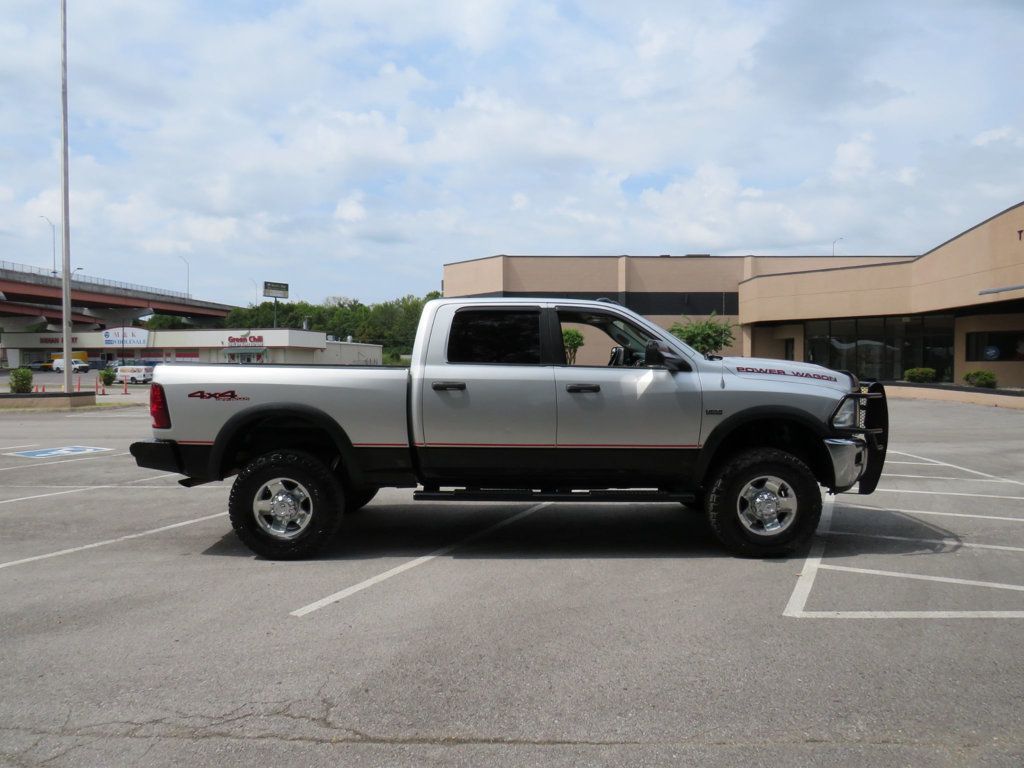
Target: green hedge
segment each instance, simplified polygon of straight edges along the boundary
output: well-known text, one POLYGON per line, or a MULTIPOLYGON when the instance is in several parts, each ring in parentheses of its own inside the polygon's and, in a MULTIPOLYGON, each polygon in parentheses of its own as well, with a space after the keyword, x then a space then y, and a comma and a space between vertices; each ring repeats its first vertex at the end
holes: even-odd
POLYGON ((33 375, 31 370, 27 368, 17 368, 10 371, 9 378, 10 393, 31 393, 32 389, 33 375))
POLYGON ((977 370, 966 373, 963 378, 965 382, 973 386, 984 388, 996 388, 997 384, 997 380, 995 374, 990 371, 984 370, 977 370))
POLYGON ((116 377, 116 371, 110 368, 106 368, 99 371, 99 375, 103 384, 108 387, 113 384, 116 377))
POLYGON ((936 369, 925 367, 907 369, 904 373, 904 379, 909 382, 918 383, 930 383, 936 381, 936 369))

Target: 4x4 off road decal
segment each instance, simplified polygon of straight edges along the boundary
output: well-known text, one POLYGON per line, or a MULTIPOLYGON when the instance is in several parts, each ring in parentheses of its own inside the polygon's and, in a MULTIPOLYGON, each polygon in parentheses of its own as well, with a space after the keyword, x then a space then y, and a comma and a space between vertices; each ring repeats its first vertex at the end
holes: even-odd
POLYGON ((790 376, 801 378, 829 381, 838 383, 838 378, 834 376, 826 374, 821 374, 797 371, 786 371, 781 369, 761 368, 739 366, 735 369, 740 373, 765 374, 771 375, 790 376))
POLYGON ((196 398, 204 400, 229 401, 247 401, 251 399, 246 396, 239 396, 234 389, 221 392, 207 392, 203 390, 198 390, 188 394, 188 398, 196 398))

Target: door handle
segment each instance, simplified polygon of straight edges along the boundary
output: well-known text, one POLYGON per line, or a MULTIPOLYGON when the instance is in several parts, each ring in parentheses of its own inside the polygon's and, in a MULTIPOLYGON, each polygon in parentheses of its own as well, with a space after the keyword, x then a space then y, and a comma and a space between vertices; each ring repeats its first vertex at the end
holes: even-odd
POLYGON ((466 390, 466 385, 464 382, 442 381, 436 381, 432 383, 432 389, 435 391, 462 391, 466 390))
POLYGON ((570 393, 596 393, 601 391, 600 385, 596 384, 568 384, 566 387, 566 391, 570 393))

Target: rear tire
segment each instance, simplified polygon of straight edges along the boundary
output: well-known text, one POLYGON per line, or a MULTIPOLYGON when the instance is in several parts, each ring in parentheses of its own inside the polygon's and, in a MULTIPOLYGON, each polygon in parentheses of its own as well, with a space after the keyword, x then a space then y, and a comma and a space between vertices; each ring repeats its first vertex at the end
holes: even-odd
POLYGON ((309 454, 290 450, 280 450, 263 455, 249 463, 238 475, 232 487, 228 503, 231 522, 238 537, 256 554, 269 559, 282 560, 310 557, 334 537, 340 524, 345 505, 345 496, 337 479, 323 463, 309 454))
POLYGON ((733 554, 750 557, 766 557, 790 554, 806 543, 816 530, 821 515, 821 495, 817 481, 805 463, 793 455, 777 449, 762 448, 742 452, 729 459, 714 475, 706 501, 706 510, 710 526, 719 542, 733 554))

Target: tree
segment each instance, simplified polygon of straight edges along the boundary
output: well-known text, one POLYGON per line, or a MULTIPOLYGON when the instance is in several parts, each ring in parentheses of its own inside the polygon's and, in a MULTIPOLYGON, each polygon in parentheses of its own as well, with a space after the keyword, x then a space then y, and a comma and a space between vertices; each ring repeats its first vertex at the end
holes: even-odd
POLYGON ((703 321, 694 321, 684 316, 685 323, 674 323, 669 330, 675 336, 704 355, 712 355, 731 345, 734 340, 733 329, 735 325, 723 320, 719 320, 714 312, 703 321))
POLYGON ((584 346, 584 336, 580 331, 572 328, 566 328, 562 330, 563 344, 565 351, 566 360, 568 365, 574 365, 579 347, 584 346))

